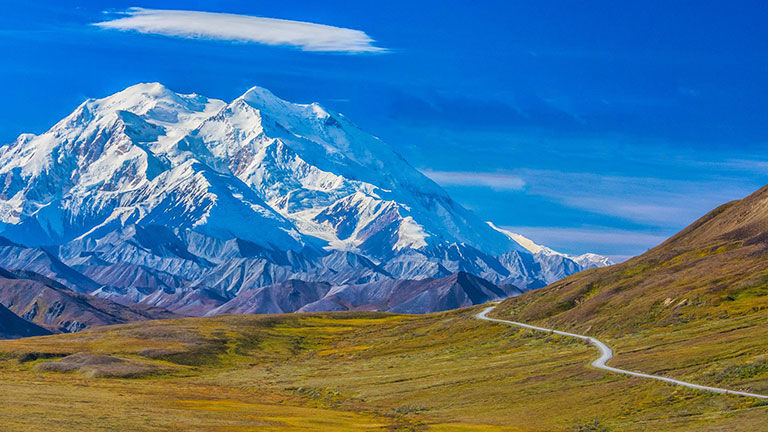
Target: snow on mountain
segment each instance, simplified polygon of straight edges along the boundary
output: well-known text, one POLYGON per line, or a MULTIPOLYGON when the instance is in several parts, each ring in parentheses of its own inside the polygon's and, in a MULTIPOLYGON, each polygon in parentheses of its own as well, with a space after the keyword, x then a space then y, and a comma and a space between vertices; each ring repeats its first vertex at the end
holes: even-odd
MULTIPOLYGON (((26 246, 45 246, 61 263, 40 268, 56 280, 79 280, 70 273, 80 272, 94 294, 125 302, 139 302, 167 306, 174 302, 202 313, 251 290, 295 280, 316 283, 359 286, 385 280, 442 278, 463 271, 500 285, 511 284, 522 290, 538 287, 585 268, 608 264, 604 257, 588 254, 573 258, 481 221, 379 139, 363 131, 340 114, 331 113, 317 104, 296 104, 282 100, 264 88, 255 87, 229 103, 194 94, 178 94, 157 83, 135 85, 104 99, 90 99, 42 135, 24 134, 0 150, 0 235, 26 246), (66 275, 50 274, 56 268, 68 269, 66 275)), ((20 268, 25 264, 12 253, 4 255, 3 265, 20 268)), ((17 256, 45 256, 29 251, 17 256)), ((262 297, 250 295, 249 304, 262 297)))
POLYGON ((498 227, 489 221, 487 224, 496 231, 505 235, 519 244, 531 253, 538 262, 542 263, 542 269, 548 274, 545 280, 549 283, 553 282, 575 272, 591 268, 608 266, 614 264, 609 258, 592 253, 587 253, 577 256, 573 256, 555 251, 548 247, 537 244, 531 240, 519 234, 498 227))
POLYGON ((70 115, 41 136, 24 135, 0 151, 0 177, 4 178, 0 204, 0 221, 6 224, 4 236, 28 244, 58 244, 97 230, 108 230, 132 224, 165 225, 195 229, 215 235, 238 237, 283 248, 300 249, 303 245, 299 234, 290 223, 264 203, 253 190, 230 176, 224 175, 197 161, 192 153, 180 151, 176 143, 191 129, 220 110, 224 103, 195 95, 178 95, 157 84, 140 84, 103 99, 85 101, 70 115))
POLYGON ((585 253, 571 258, 584 269, 609 266, 615 263, 607 257, 600 255, 592 253, 585 253))
POLYGON ((431 245, 450 243, 467 243, 487 253, 496 254, 519 248, 516 243, 486 227, 472 214, 456 203, 436 184, 410 165, 381 140, 362 131, 342 116, 332 114, 316 104, 294 104, 278 98, 266 89, 254 87, 228 105, 216 115, 206 120, 180 144, 203 156, 209 165, 232 174, 259 193, 269 205, 291 221, 304 233, 325 241, 328 249, 356 251, 379 260, 390 258, 393 252, 408 248, 416 249, 431 245))

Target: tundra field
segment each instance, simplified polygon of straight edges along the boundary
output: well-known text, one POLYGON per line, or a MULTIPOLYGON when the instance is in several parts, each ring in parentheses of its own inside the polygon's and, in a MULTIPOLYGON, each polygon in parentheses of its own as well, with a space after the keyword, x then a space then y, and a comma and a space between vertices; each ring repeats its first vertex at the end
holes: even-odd
MULTIPOLYGON (((642 379, 614 375, 587 366, 597 355, 596 349, 577 340, 475 320, 476 308, 422 316, 375 313, 338 313, 265 316, 228 316, 154 321, 89 329, 83 332, 0 342, 0 413, 6 426, 14 430, 197 430, 225 431, 394 430, 407 431, 650 430, 754 430, 756 424, 768 424, 765 402, 756 399, 707 393, 642 379)), ((603 339, 617 351, 612 365, 723 387, 768 393, 768 364, 754 359, 763 355, 760 342, 768 338, 766 319, 751 318, 714 320, 704 328, 682 325, 603 339)))

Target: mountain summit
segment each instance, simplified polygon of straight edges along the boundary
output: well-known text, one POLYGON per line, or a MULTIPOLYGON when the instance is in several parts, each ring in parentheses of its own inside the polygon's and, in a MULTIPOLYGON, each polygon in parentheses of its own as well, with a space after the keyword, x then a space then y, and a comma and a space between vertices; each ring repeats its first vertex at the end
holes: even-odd
MULTIPOLYGON (((24 134, 0 151, 0 235, 28 247, 44 247, 72 273, 80 273, 89 286, 79 290, 125 302, 141 302, 179 309, 194 303, 197 314, 222 305, 246 291, 294 280, 338 286, 365 285, 376 281, 438 279, 461 271, 522 290, 538 287, 585 268, 607 264, 603 258, 570 257, 544 248, 535 252, 511 235, 480 220, 375 136, 366 133, 340 114, 332 113, 317 104, 296 104, 282 100, 266 89, 255 87, 229 103, 194 94, 178 94, 157 83, 138 84, 106 98, 88 100, 42 135, 24 134)), ((11 269, 22 265, 10 259, 2 264, 11 269)), ((44 276, 59 280, 62 276, 52 272, 44 276)))

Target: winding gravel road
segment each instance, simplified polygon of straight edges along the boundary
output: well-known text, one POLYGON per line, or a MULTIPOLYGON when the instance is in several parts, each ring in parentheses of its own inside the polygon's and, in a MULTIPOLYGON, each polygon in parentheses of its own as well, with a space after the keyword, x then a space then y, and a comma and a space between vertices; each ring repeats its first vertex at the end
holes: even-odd
POLYGON ((555 334, 581 339, 587 341, 598 348, 601 354, 599 358, 591 363, 593 367, 616 373, 657 380, 696 389, 713 392, 765 399, 768 399, 768 396, 757 394, 700 385, 655 375, 629 371, 612 367, 606 365, 607 361, 613 358, 613 352, 606 344, 592 337, 550 329, 512 321, 487 317, 487 314, 496 307, 492 305, 476 315, 478 319, 502 323, 555 334))

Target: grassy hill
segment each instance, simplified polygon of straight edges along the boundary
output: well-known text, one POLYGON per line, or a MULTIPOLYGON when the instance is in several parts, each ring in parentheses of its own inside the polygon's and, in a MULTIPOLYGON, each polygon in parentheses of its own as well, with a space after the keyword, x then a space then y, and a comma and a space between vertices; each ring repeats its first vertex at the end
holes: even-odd
POLYGON ((617 354, 611 365, 622 368, 676 377, 702 383, 752 390, 764 394, 768 393, 768 235, 768 186, 745 198, 722 205, 657 247, 624 263, 571 276, 542 289, 505 301, 494 311, 494 315, 600 337, 615 349, 617 354))
POLYGON ((568 277, 545 288, 508 301, 500 308, 522 320, 545 322, 562 327, 614 334, 679 325, 689 322, 705 322, 733 317, 764 316, 768 307, 768 186, 744 199, 728 203, 714 210, 659 246, 642 255, 611 267, 591 270, 568 277))

